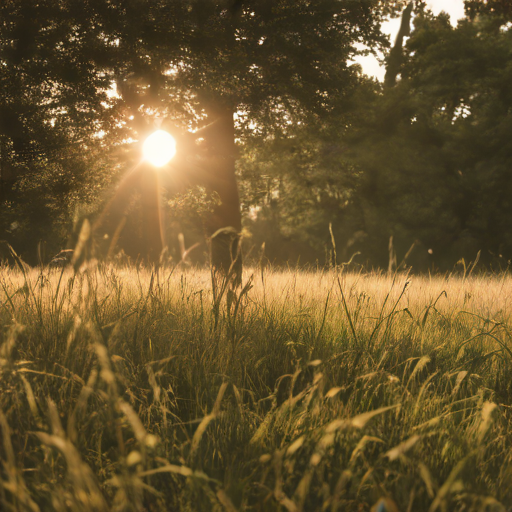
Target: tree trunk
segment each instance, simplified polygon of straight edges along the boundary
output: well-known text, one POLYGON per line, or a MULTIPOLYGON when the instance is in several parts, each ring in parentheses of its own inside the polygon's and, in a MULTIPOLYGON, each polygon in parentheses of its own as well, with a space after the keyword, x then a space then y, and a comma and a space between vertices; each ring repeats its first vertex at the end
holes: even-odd
POLYGON ((384 81, 384 87, 389 88, 396 86, 396 79, 401 67, 403 58, 403 42, 404 38, 410 35, 410 26, 412 11, 414 6, 413 2, 410 2, 403 11, 402 15, 400 28, 395 41, 394 45, 391 50, 387 59, 386 66, 386 71, 384 81))
POLYGON ((236 151, 233 109, 215 107, 207 110, 209 117, 215 119, 215 123, 200 132, 204 138, 207 148, 208 159, 205 163, 207 167, 205 188, 211 193, 216 191, 222 204, 217 205, 212 213, 205 221, 205 232, 210 241, 211 261, 213 269, 226 274, 231 268, 240 279, 242 267, 242 257, 240 251, 241 215, 238 188, 235 172, 236 151))
MULTIPOLYGON (((235 172, 236 151, 233 109, 218 107, 216 100, 208 103, 214 106, 207 109, 208 117, 214 122, 201 129, 191 137, 184 137, 180 153, 172 165, 183 172, 183 182, 192 185, 204 186, 209 194, 218 194, 220 202, 204 221, 205 234, 209 242, 211 263, 213 269, 227 275, 231 268, 236 280, 240 281, 242 266, 242 257, 240 253, 241 213, 237 182, 235 172), (193 141, 200 137, 204 142, 197 146, 193 141), (187 163, 187 158, 191 158, 194 164, 187 163)), ((124 224, 120 224, 124 217, 132 194, 139 190, 141 199, 142 245, 139 249, 139 256, 151 263, 158 263, 161 253, 165 245, 160 204, 160 187, 158 171, 144 162, 124 177, 113 197, 95 223, 93 230, 98 234, 108 233, 111 245, 115 243, 124 224)), ((114 247, 111 246, 108 252, 112 255, 114 247)))
POLYGON ((149 263, 154 264, 158 264, 165 244, 164 239, 160 199, 160 189, 159 178, 157 169, 152 168, 150 164, 144 163, 140 175, 141 207, 143 231, 143 246, 139 254, 149 263))

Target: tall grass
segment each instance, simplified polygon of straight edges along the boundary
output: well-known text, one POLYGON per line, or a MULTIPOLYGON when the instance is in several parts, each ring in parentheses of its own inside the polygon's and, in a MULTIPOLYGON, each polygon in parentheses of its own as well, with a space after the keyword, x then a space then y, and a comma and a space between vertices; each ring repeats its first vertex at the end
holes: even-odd
POLYGON ((0 461, 0 511, 201 511, 205 510, 304 511, 425 511, 512 510, 512 432, 510 420, 512 396, 512 279, 507 275, 458 278, 369 275, 327 272, 245 272, 242 288, 213 293, 209 272, 199 270, 183 272, 99 266, 77 272, 0 268, 0 461))

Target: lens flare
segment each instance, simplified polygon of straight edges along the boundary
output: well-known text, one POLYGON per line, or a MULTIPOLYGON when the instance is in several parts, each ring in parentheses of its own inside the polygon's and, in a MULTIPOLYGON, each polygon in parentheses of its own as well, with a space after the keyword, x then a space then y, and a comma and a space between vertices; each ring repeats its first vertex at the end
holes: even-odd
POLYGON ((173 158, 176 153, 176 143, 174 138, 167 132, 163 130, 158 130, 147 137, 143 145, 143 151, 144 159, 156 167, 161 167, 169 162, 173 158))

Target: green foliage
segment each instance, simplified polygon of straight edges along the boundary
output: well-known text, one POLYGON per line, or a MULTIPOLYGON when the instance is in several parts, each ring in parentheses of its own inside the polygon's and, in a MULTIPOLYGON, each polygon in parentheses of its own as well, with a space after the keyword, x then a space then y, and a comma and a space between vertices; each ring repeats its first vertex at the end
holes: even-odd
POLYGON ((363 172, 359 196, 367 212, 379 217, 379 223, 362 229, 377 240, 379 232, 394 236, 403 255, 415 240, 420 240, 423 248, 433 250, 433 263, 442 269, 451 268, 461 257, 471 261, 481 249, 484 263, 505 267, 512 256, 512 244, 507 227, 512 219, 508 173, 512 161, 509 140, 511 98, 508 85, 510 78, 512 41, 510 28, 495 23, 495 18, 482 15, 473 21, 461 20, 455 29, 443 13, 436 17, 426 12, 419 12, 414 20, 415 28, 405 46, 400 80, 396 87, 384 91, 374 102, 374 116, 350 146, 350 156, 363 172))
MULTIPOLYGON (((397 86, 385 88, 367 77, 350 61, 365 45, 372 51, 390 46, 378 27, 385 16, 405 6, 403 2, 349 1, 291 2, 287 0, 136 2, 122 0, 82 2, 8 1, 1 3, 0 60, 4 72, 0 78, 1 235, 34 262, 36 243, 43 238, 55 249, 62 246, 77 204, 88 208, 139 159, 138 144, 124 144, 130 138, 139 140, 158 124, 179 135, 222 115, 236 113, 235 134, 213 133, 207 150, 233 157, 233 134, 240 148, 237 170, 249 241, 258 251, 264 241, 270 261, 332 262, 330 223, 338 248, 338 263, 359 252, 355 262, 387 268, 391 235, 400 261, 415 244, 408 262, 418 270, 451 269, 458 260, 473 261, 480 250, 482 264, 505 268, 512 257, 512 241, 508 228, 512 220, 510 169, 511 49, 510 9, 507 1, 466 1, 467 18, 453 28, 446 14, 433 16, 420 1, 415 8, 414 28, 402 51, 397 86), (117 97, 106 93, 115 86, 117 97)), ((197 149, 180 140, 182 164, 197 149)), ((126 226, 140 226, 139 209, 134 207, 126 226)), ((197 197, 191 209, 202 208, 197 197)), ((176 191, 165 183, 169 197, 176 191)), ((177 188, 189 185, 190 175, 177 188)))
POLYGON ((217 193, 208 194, 204 187, 197 186, 188 190, 181 194, 177 194, 173 199, 169 200, 170 211, 172 216, 180 220, 187 221, 201 219, 212 213, 215 206, 220 204, 220 200, 217 193))
MULTIPOLYGON (((365 43, 371 48, 387 44, 379 29, 381 20, 401 2, 368 0, 359 2, 326 0, 315 2, 280 0, 229 2, 222 0, 157 2, 153 1, 63 2, 7 0, 0 6, 0 61, 3 71, 0 81, 0 145, 3 181, 9 166, 13 182, 2 186, 1 202, 8 202, 23 216, 25 207, 11 191, 23 173, 52 173, 52 168, 68 150, 87 155, 95 148, 103 150, 104 154, 93 153, 101 160, 107 184, 133 161, 138 148, 132 145, 131 154, 110 154, 107 150, 120 147, 130 137, 139 141, 157 122, 178 133, 227 111, 244 113, 237 130, 242 138, 249 137, 254 123, 266 133, 285 130, 290 121, 306 120, 335 109, 339 98, 358 79, 347 61, 357 53, 356 43, 365 43), (114 86, 118 96, 106 94, 114 86), (37 165, 37 158, 43 158, 43 165, 37 165)), ((97 193, 92 178, 86 187, 75 186, 73 192, 86 202, 97 193)), ((75 167, 67 166, 62 169, 69 183, 75 179, 75 167)), ((38 202, 41 210, 47 209, 47 195, 41 195, 38 202)), ((229 143, 219 135, 212 143, 220 147, 229 143)), ((67 199, 54 193, 53 202, 63 204, 67 199)))
MULTIPOLYGON (((434 17, 421 3, 417 5, 413 30, 403 49, 397 86, 386 89, 362 77, 346 89, 338 110, 317 120, 289 128, 285 135, 248 142, 240 165, 242 179, 251 184, 251 188, 241 188, 245 204, 260 207, 257 217, 263 226, 273 222, 272 246, 276 252, 287 238, 295 243, 295 249, 311 261, 325 262, 324 254, 331 245, 328 226, 332 223, 340 261, 348 261, 354 253, 360 252, 355 261, 386 269, 388 262, 388 242, 392 235, 400 261, 409 253, 407 263, 420 272, 435 268, 450 270, 460 260, 473 261, 481 250, 480 264, 506 268, 512 256, 512 242, 508 228, 512 220, 509 171, 512 162, 509 142, 511 101, 510 82, 512 32, 502 11, 508 3, 473 3, 471 9, 477 9, 479 14, 463 20, 454 29, 445 13, 434 17), (299 244, 306 244, 310 250, 300 249, 299 244)), ((255 233, 254 242, 261 246, 260 228, 249 221, 247 226, 255 233)))
MULTIPOLYGON (((512 241, 508 237, 506 227, 511 219, 512 212, 508 198, 510 191, 508 175, 512 157, 507 135, 510 125, 511 96, 506 85, 510 79, 512 39, 510 30, 499 30, 485 17, 473 22, 462 22, 453 30, 440 19, 430 21, 420 17, 417 23, 416 34, 407 45, 411 55, 409 69, 404 72, 413 95, 422 101, 416 100, 415 111, 420 128, 432 134, 432 149, 437 145, 443 177, 436 180, 450 191, 451 197, 446 197, 444 210, 452 219, 453 228, 444 231, 455 245, 464 236, 471 238, 489 261, 491 254, 502 255, 508 260, 512 254, 512 241)), ((429 191, 427 197, 433 198, 429 191)))
POLYGON ((466 14, 472 19, 480 15, 490 15, 499 26, 512 20, 512 7, 508 1, 509 0, 464 0, 466 14))
POLYGON ((273 136, 253 137, 247 140, 238 164, 240 177, 242 203, 248 212, 246 226, 254 235, 252 242, 260 245, 264 240, 271 260, 295 262, 299 253, 303 261, 325 263, 325 254, 332 248, 328 227, 331 222, 341 247, 340 256, 348 261, 351 255, 357 251, 350 242, 363 227, 359 214, 359 190, 362 174, 360 165, 347 157, 354 138, 365 128, 379 88, 376 83, 361 75, 345 91, 335 111, 304 123, 289 126, 285 133, 273 136), (260 231, 267 233, 267 237, 260 237, 260 231))

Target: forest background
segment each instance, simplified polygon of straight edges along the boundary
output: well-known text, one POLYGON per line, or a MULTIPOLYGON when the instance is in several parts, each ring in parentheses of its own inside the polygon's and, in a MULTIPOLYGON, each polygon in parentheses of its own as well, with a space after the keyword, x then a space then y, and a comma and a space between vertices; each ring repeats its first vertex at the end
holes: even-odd
MULTIPOLYGON (((399 1, 273 1, 149 2, 132 0, 68 2, 6 0, 0 7, 0 237, 9 243, 28 263, 46 259, 68 245, 79 220, 101 209, 116 184, 134 161, 131 141, 137 137, 137 123, 159 120, 184 130, 194 129, 210 117, 206 105, 229 105, 235 115, 238 179, 244 218, 245 252, 259 255, 264 243, 266 259, 277 264, 333 264, 335 241, 338 263, 350 259, 369 268, 387 268, 391 257, 420 271, 452 269, 458 262, 476 260, 494 269, 506 269, 512 256, 512 88, 512 8, 507 0, 465 1, 465 17, 453 28, 447 14, 433 15, 422 1, 414 4, 411 32, 395 53, 380 26, 389 15, 399 15, 408 3, 399 1), (385 53, 389 78, 383 83, 365 75, 353 59, 362 52, 385 53)), ((181 258, 177 233, 184 232, 187 247, 200 240, 201 190, 192 190, 177 197, 169 194, 168 235, 174 260, 181 258)), ((124 230, 132 239, 140 236, 140 210, 135 197, 124 230)), ((203 251, 199 249, 192 256, 201 261, 203 251)))

